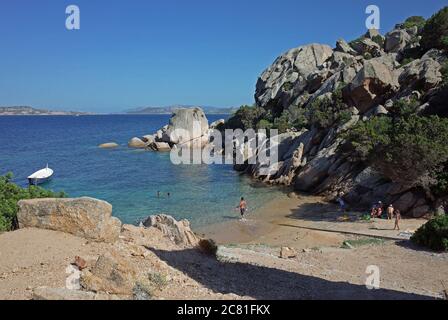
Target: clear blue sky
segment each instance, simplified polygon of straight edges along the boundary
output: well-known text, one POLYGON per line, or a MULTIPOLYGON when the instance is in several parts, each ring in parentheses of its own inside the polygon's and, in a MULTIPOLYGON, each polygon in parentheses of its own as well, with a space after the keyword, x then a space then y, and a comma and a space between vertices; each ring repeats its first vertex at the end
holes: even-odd
POLYGON ((333 45, 340 36, 350 40, 365 32, 365 7, 370 4, 377 4, 382 10, 382 33, 390 30, 394 24, 414 14, 427 17, 447 4, 446 0, 407 1, 399 0, 346 0, 342 1, 256 0, 127 0, 106 1, 102 0, 1 0, 0 5, 0 106, 17 105, 101 112, 113 112, 141 106, 161 106, 175 104, 190 104, 220 106, 235 106, 252 103, 257 76, 279 55, 290 48, 313 42, 333 45), (71 4, 79 5, 81 12, 81 31, 67 31, 65 27, 65 7, 71 4))

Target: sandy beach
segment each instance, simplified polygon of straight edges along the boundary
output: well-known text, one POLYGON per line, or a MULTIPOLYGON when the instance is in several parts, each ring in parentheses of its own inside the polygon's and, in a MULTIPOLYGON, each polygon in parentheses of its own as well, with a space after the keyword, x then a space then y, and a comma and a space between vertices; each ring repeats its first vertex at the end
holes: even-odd
POLYGON ((236 244, 262 244, 272 246, 285 246, 300 249, 324 247, 340 247, 344 240, 355 237, 370 237, 388 240, 403 240, 409 238, 409 233, 414 231, 427 221, 423 219, 404 219, 401 223, 401 231, 394 231, 394 221, 378 219, 368 222, 360 221, 359 217, 368 212, 353 212, 341 213, 337 205, 326 202, 322 197, 303 195, 289 195, 284 194, 257 210, 249 211, 245 221, 241 219, 236 211, 233 218, 226 222, 212 225, 196 230, 201 235, 213 239, 218 243, 223 245, 236 244))

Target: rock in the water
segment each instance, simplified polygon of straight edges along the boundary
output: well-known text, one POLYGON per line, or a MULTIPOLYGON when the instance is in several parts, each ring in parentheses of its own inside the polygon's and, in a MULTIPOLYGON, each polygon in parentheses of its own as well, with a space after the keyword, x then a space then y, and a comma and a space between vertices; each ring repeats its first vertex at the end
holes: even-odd
POLYGON ((142 139, 135 137, 128 142, 128 147, 132 148, 141 149, 145 148, 146 146, 146 144, 142 139))
POLYGON ((114 250, 107 252, 99 257, 94 267, 89 271, 82 272, 81 280, 81 284, 84 289, 95 292, 102 292, 116 294, 131 295, 135 283, 137 272, 134 266, 126 259, 125 259, 116 252, 114 250))
POLYGON ((99 145, 99 148, 106 149, 110 149, 117 148, 119 145, 117 143, 111 142, 110 143, 106 143, 99 145))
POLYGON ((171 151, 171 148, 169 144, 164 142, 154 142, 148 145, 148 149, 155 151, 162 152, 166 152, 171 151))
POLYGON ((208 121, 204 112, 201 108, 193 108, 191 109, 179 109, 174 112, 167 127, 162 130, 162 137, 160 142, 166 142, 166 143, 184 146, 188 146, 192 148, 202 148, 208 143, 209 135, 209 128, 208 121))
POLYGON ((170 239, 178 245, 182 245, 192 247, 194 247, 198 245, 200 239, 196 235, 191 229, 189 221, 185 220, 177 221, 173 217, 166 215, 160 214, 162 215, 151 216, 144 221, 143 224, 146 228, 152 227, 156 228, 162 231, 164 235, 170 239))
POLYGON ((17 215, 20 228, 37 228, 46 229, 68 233, 81 237, 97 241, 114 242, 118 239, 121 228, 121 221, 112 216, 112 206, 106 202, 91 198, 78 198, 76 199, 42 199, 22 200, 18 202, 19 210, 17 215))

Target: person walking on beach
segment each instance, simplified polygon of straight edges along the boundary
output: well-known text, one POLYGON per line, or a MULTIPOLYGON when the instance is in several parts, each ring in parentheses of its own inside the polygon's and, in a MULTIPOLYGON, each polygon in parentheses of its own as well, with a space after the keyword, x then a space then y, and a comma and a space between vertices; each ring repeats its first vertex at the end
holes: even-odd
POLYGON ((247 203, 244 198, 243 196, 240 201, 239 206, 236 208, 240 210, 241 218, 242 219, 244 219, 244 216, 247 210, 247 203))
POLYGON ((398 231, 400 230, 399 223, 401 219, 401 214, 399 210, 395 210, 395 225, 394 230, 398 230, 398 231))
POLYGON ((387 210, 387 212, 388 220, 392 220, 394 216, 394 212, 395 210, 392 204, 390 204, 387 210))

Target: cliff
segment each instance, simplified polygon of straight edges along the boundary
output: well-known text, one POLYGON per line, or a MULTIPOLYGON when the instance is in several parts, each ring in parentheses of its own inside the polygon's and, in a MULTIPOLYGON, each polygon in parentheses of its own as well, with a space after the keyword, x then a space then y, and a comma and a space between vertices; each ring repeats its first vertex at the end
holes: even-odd
POLYGON ((349 43, 341 38, 334 48, 321 44, 311 44, 292 49, 277 58, 273 64, 262 73, 256 85, 255 106, 242 108, 226 124, 227 128, 237 127, 263 129, 277 128, 280 132, 279 162, 277 167, 272 167, 269 175, 261 175, 261 164, 240 166, 236 168, 270 184, 289 185, 298 191, 322 195, 332 199, 342 195, 348 203, 355 207, 369 208, 371 204, 380 200, 416 217, 420 217, 430 212, 446 199, 445 179, 443 175, 447 168, 448 154, 445 141, 448 136, 448 129, 446 101, 447 91, 446 79, 447 61, 446 47, 428 39, 437 31, 434 20, 448 24, 448 9, 446 8, 426 23, 423 18, 413 17, 383 36, 375 30, 370 30, 360 38, 349 43))

